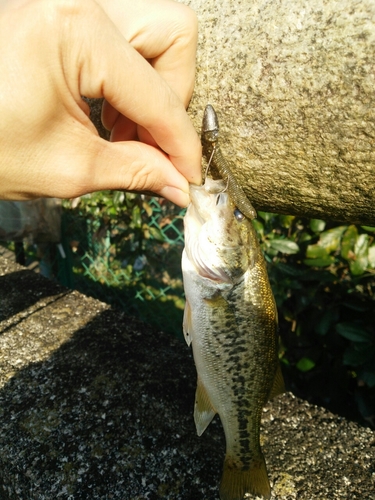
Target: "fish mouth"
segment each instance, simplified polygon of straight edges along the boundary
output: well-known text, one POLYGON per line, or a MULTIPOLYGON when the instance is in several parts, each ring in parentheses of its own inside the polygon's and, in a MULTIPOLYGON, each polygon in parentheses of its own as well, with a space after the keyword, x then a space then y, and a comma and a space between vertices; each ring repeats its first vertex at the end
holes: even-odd
POLYGON ((222 180, 214 180, 210 178, 206 178, 205 182, 202 186, 190 185, 190 191, 191 203, 195 210, 195 214, 202 224, 203 224, 215 208, 215 206, 224 206, 228 203, 229 197, 225 191, 226 189, 226 183, 222 180), (214 204, 212 200, 215 194, 217 195, 214 204), (208 216, 204 217, 204 212, 208 212, 208 216))
POLYGON ((193 199, 197 197, 203 196, 208 197, 213 194, 220 194, 226 190, 226 184, 223 179, 218 180, 214 180, 210 178, 206 178, 204 184, 199 186, 195 185, 190 185, 190 193, 193 199))
POLYGON ((190 186, 191 203, 188 208, 187 215, 189 222, 189 238, 185 240, 185 249, 190 260, 194 265, 199 275, 203 278, 208 279, 219 284, 229 283, 233 283, 233 277, 227 271, 226 261, 222 262, 219 256, 222 252, 229 253, 237 248, 236 241, 227 241, 220 236, 222 232, 222 226, 228 223, 228 214, 227 209, 231 211, 232 205, 229 195, 226 191, 227 183, 222 180, 214 180, 207 177, 205 183, 200 186, 190 186), (202 229, 204 231, 203 235, 207 240, 207 244, 208 248, 202 248, 200 237, 202 229), (210 224, 205 231, 204 228, 206 224, 210 224))
POLYGON ((204 185, 199 186, 193 185, 190 186, 190 192, 191 202, 196 208, 200 204, 202 200, 207 198, 207 193, 204 185))

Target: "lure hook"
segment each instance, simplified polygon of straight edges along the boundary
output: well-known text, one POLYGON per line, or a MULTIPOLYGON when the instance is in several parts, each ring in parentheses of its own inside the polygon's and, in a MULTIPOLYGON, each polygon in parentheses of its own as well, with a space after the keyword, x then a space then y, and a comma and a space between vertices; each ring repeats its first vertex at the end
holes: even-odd
POLYGON ((244 215, 251 220, 256 217, 256 212, 251 203, 248 199, 241 186, 237 181, 232 172, 230 164, 222 154, 219 144, 219 127, 218 118, 212 105, 208 104, 205 109, 202 124, 202 133, 204 140, 211 144, 212 150, 205 173, 206 178, 211 164, 211 162, 223 180, 227 179, 227 185, 223 192, 227 190, 233 202, 244 215))
POLYGON ((209 160, 205 171, 205 178, 207 177, 208 173, 214 153, 215 153, 215 148, 216 144, 214 144, 209 160))

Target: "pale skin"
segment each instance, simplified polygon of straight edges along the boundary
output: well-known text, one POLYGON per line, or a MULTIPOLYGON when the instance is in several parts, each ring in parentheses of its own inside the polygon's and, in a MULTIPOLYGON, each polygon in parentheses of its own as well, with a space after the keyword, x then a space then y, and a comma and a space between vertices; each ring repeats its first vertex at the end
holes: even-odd
POLYGON ((186 112, 194 85, 197 26, 196 15, 187 7, 171 0, 0 0, 0 199, 23 200, 42 196, 47 197, 69 198, 104 189, 116 189, 153 192, 185 207, 189 201, 189 183, 199 184, 201 180, 201 147, 199 138, 186 112), (111 143, 100 138, 89 117, 89 107, 80 97, 105 98, 102 114, 103 125, 111 132, 111 143))

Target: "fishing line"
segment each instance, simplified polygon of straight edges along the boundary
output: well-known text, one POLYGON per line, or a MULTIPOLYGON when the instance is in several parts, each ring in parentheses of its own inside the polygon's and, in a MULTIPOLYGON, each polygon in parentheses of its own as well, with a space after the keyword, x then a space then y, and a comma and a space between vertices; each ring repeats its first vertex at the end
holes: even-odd
POLYGON ((214 142, 213 147, 207 166, 205 170, 205 179, 206 179, 211 162, 216 149, 216 145, 214 142))

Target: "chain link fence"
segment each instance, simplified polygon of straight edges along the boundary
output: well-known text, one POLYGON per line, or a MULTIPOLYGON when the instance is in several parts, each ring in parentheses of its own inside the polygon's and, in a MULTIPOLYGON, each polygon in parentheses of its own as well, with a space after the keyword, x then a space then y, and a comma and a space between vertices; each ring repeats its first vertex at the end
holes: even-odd
POLYGON ((181 257, 183 246, 183 221, 184 211, 164 199, 128 193, 107 191, 90 195, 62 203, 61 240, 60 244, 44 243, 34 243, 28 240, 21 242, 3 242, 0 254, 14 255, 17 261, 68 287, 120 308, 165 331, 181 336, 184 302, 181 269, 181 257))

